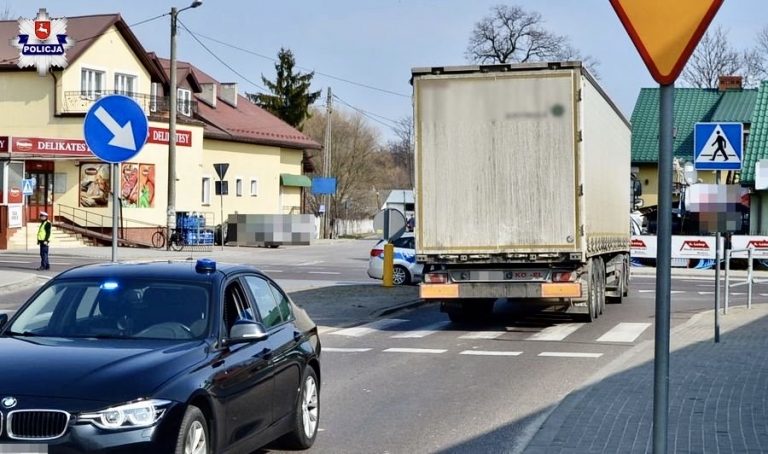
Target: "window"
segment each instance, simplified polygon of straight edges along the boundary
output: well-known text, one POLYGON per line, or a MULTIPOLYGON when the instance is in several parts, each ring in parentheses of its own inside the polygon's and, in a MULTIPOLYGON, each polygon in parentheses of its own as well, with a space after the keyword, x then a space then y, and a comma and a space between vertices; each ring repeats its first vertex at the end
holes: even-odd
POLYGON ((279 307, 274 297, 270 286, 265 280, 255 276, 247 276, 245 280, 250 290, 265 328, 269 329, 283 323, 284 320, 279 307))
POLYGON ((156 112, 158 109, 159 83, 153 82, 150 89, 150 112, 156 112))
POLYGON ((115 86, 115 93, 129 96, 133 96, 135 92, 136 84, 136 76, 128 75, 127 74, 115 73, 114 88, 115 86))
POLYGON ((99 71, 88 69, 82 69, 81 74, 81 96, 86 97, 89 99, 95 99, 101 97, 104 89, 104 77, 105 73, 103 71, 99 71))
POLYGON ((202 177, 202 194, 201 201, 203 205, 210 205, 211 185, 211 177, 202 177))
POLYGON ((269 286, 272 292, 275 299, 278 303, 279 308, 283 319, 287 321, 293 319, 292 315, 289 300, 287 296, 282 292, 270 283, 269 286))
POLYGON ((237 197, 241 197, 242 195, 242 178, 237 178, 236 181, 236 195, 237 197))
POLYGON ((177 89, 177 108, 178 112, 182 114, 187 116, 191 116, 191 91, 184 89, 177 89))
POLYGON ((258 180, 256 179, 251 179, 250 184, 250 195, 253 196, 257 196, 258 194, 258 180))

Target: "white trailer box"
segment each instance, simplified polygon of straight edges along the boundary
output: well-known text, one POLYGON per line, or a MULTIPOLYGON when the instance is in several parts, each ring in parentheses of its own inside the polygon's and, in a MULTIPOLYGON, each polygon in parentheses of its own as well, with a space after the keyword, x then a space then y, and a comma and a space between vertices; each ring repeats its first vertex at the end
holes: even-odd
POLYGON ((583 266, 591 257, 602 257, 604 267, 612 260, 629 252, 630 216, 630 128, 627 120, 578 61, 511 65, 417 68, 412 71, 414 94, 416 185, 416 259, 428 266, 469 265, 478 270, 485 264, 502 264, 515 271, 522 262, 529 269, 551 269, 553 263, 583 266))

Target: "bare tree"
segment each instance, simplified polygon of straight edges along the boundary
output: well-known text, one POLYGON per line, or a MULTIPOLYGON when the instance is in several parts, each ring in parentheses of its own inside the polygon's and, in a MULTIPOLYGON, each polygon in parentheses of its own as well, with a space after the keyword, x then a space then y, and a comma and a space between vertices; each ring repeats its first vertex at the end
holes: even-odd
POLYGON ((764 26, 758 33, 754 50, 746 52, 747 57, 746 59, 749 65, 749 73, 753 78, 753 82, 758 85, 760 81, 768 79, 768 26, 764 26))
POLYGON ((726 31, 721 26, 717 27, 708 31, 702 38, 688 62, 682 74, 682 81, 685 85, 702 88, 717 88, 720 75, 746 75, 745 56, 729 44, 726 31))
POLYGON ((546 60, 579 59, 591 62, 594 66, 597 62, 593 57, 573 58, 582 56, 571 46, 568 38, 548 31, 543 26, 544 20, 538 12, 529 12, 518 6, 498 5, 491 8, 490 14, 476 23, 469 40, 465 55, 469 61, 482 64, 539 61, 546 60))
POLYGON ((4 7, 0 9, 0 20, 12 20, 15 18, 11 16, 15 15, 14 14, 7 3, 6 3, 4 7))
MULTIPOLYGON (((329 211, 331 219, 347 218, 358 219, 371 217, 378 209, 375 205, 375 194, 372 188, 387 186, 382 181, 381 160, 382 154, 376 129, 369 125, 360 113, 351 114, 337 108, 332 115, 332 166, 331 173, 337 180, 337 193, 332 196, 329 211)), ((305 123, 304 132, 317 141, 323 143, 325 131, 326 113, 316 109, 305 123)), ((320 203, 320 198, 310 197, 309 205, 317 213, 320 203)), ((313 157, 316 163, 322 162, 322 151, 313 157)))
POLYGON ((409 116, 399 120, 394 128, 397 139, 389 142, 386 147, 393 159, 392 165, 400 173, 392 180, 396 187, 407 188, 414 188, 414 132, 413 119, 409 116))

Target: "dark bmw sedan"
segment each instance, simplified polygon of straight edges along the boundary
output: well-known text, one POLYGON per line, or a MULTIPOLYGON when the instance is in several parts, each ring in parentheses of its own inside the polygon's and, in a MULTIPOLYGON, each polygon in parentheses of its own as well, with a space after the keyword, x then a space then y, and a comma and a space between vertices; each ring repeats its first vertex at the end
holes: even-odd
POLYGON ((247 266, 217 264, 205 259, 197 261, 91 265, 68 270, 48 282, 10 319, 0 314, 0 452, 14 452, 14 445, 32 452, 69 453, 248 453, 278 438, 291 448, 308 449, 315 440, 319 424, 320 344, 316 327, 304 310, 293 304, 283 290, 266 276, 247 266))

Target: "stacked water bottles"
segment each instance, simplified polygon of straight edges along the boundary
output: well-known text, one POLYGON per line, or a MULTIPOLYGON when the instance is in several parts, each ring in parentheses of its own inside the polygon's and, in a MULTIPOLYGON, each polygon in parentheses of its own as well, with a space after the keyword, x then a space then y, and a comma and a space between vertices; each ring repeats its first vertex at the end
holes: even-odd
POLYGON ((201 245, 212 246, 214 243, 214 231, 206 227, 206 221, 204 216, 195 212, 179 212, 177 215, 177 228, 183 238, 186 245, 201 245))

